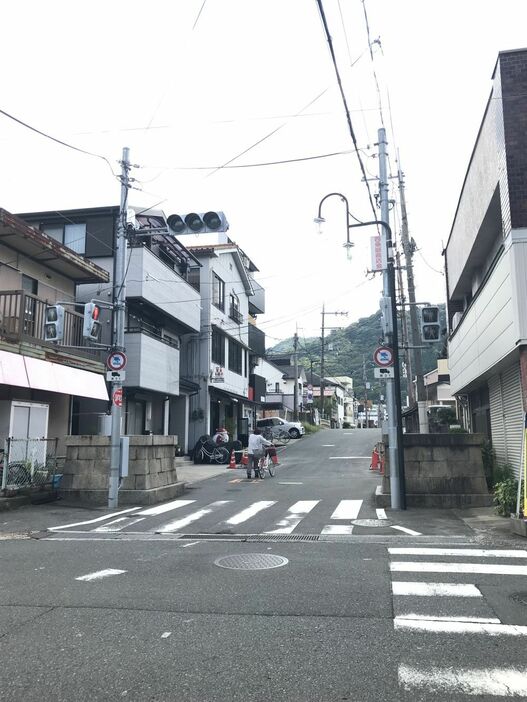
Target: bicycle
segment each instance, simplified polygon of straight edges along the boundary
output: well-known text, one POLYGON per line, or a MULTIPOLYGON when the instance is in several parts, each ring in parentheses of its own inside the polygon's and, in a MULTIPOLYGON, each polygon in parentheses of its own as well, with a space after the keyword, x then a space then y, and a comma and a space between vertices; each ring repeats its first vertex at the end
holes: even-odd
POLYGON ((266 440, 273 441, 278 441, 283 444, 286 444, 290 441, 291 437, 286 430, 280 429, 275 432, 270 428, 268 428, 263 431, 262 435, 266 440))
POLYGON ((260 479, 264 479, 266 472, 273 478, 276 472, 276 467, 272 460, 270 455, 266 452, 264 456, 259 459, 258 464, 258 472, 260 479))
POLYGON ((228 449, 224 447, 220 446, 215 446, 210 452, 203 444, 199 451, 199 457, 200 461, 204 461, 205 455, 209 460, 211 462, 215 462, 219 464, 225 464, 229 461, 230 455, 228 449))

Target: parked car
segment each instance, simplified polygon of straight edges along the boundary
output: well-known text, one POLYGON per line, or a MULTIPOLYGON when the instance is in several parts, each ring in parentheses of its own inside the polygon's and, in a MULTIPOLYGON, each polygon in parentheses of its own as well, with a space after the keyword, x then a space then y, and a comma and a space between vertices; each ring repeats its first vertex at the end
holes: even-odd
POLYGON ((256 421, 257 428, 262 430, 270 428, 274 435, 283 430, 287 431, 290 437, 294 439, 300 438, 305 432, 303 425, 299 422, 288 422, 279 417, 272 417, 256 421))

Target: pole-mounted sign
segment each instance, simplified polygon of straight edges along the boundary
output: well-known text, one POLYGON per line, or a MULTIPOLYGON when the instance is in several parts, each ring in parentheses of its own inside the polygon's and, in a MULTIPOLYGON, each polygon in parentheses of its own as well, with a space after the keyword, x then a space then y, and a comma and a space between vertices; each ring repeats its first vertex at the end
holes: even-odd
POLYGON ((127 359, 126 355, 122 352, 118 351, 114 351, 108 356, 107 361, 107 367, 112 371, 119 371, 124 369, 127 363, 127 359))
POLYGON ((113 404, 117 407, 122 407, 123 399, 123 390, 122 388, 118 388, 113 392, 112 399, 113 404))
POLYGON ((382 346, 376 349, 373 355, 373 359, 376 365, 382 367, 388 367, 393 365, 394 361, 394 356, 393 351, 390 347, 382 346))

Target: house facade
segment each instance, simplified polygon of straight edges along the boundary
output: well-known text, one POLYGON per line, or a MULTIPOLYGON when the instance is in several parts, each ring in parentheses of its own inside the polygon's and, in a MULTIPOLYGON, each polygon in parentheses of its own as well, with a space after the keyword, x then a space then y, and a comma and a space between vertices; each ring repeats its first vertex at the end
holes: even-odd
POLYGON ((189 339, 186 357, 187 361, 186 374, 200 388, 191 397, 189 433, 191 446, 204 434, 213 434, 220 426, 225 426, 231 438, 247 441, 249 433, 255 426, 256 414, 265 395, 265 380, 258 370, 258 359, 265 354, 265 335, 256 325, 256 316, 265 311, 264 291, 254 278, 257 268, 241 248, 222 231, 198 236, 187 235, 180 238, 200 263, 199 282, 201 312, 200 335, 189 339))
POLYGON ((492 89, 467 170, 445 252, 449 338, 448 342, 451 391, 459 400, 464 412, 464 425, 472 431, 485 433, 491 440, 499 461, 519 469, 521 461, 524 413, 527 406, 527 292, 526 288, 527 254, 527 50, 500 52, 492 78, 492 89))
MULTIPOLYGON (((20 439, 58 439, 57 451, 62 454, 64 436, 78 432, 81 421, 79 406, 83 401, 94 403, 96 408, 93 420, 97 424, 97 414, 104 414, 108 407, 108 396, 105 379, 105 367, 98 350, 92 347, 82 338, 83 314, 75 305, 77 286, 83 284, 108 285, 108 272, 53 237, 28 225, 25 221, 0 208, 0 445, 9 437, 20 439), (46 307, 60 302, 64 309, 64 338, 57 342, 46 341, 44 331, 46 307)), ((69 231, 70 238, 77 235, 69 231)))
MULTIPOLYGON (((199 391, 199 385, 185 375, 187 362, 184 356, 190 345, 189 337, 199 338, 201 326, 201 297, 195 281, 199 279, 200 263, 168 230, 164 213, 150 210, 132 218, 128 231, 128 243, 126 255, 126 311, 125 344, 128 361, 125 371, 122 433, 130 435, 150 434, 177 435, 183 450, 188 448, 190 396, 199 391)), ((57 241, 69 241, 84 258, 86 265, 94 263, 104 271, 105 279, 97 282, 78 282, 75 299, 84 302, 94 299, 111 304, 114 267, 114 247, 119 207, 104 207, 56 212, 24 213, 19 217, 57 241), (67 233, 68 226, 73 228, 71 233, 67 233)), ((78 433, 87 434, 108 433, 109 423, 96 421, 103 409, 91 400, 84 399, 77 402, 79 411, 78 433)), ((108 310, 101 311, 102 329, 100 342, 111 344, 111 316, 108 310)))

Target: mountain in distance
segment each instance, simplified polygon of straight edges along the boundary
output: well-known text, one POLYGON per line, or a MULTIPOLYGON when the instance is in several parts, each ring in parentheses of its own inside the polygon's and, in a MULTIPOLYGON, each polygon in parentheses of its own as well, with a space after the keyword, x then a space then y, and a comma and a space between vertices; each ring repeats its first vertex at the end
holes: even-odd
MULTIPOLYGON (((327 333, 325 337, 325 353, 324 376, 352 376, 354 385, 355 395, 358 399, 365 398, 364 366, 370 387, 367 392, 367 397, 375 402, 380 400, 380 395, 384 395, 384 383, 374 377, 373 353, 382 342, 380 311, 370 316, 362 318, 347 327, 327 333)), ((298 349, 299 365, 303 365, 308 381, 311 368, 315 374, 320 374, 321 337, 311 337, 299 339, 298 349)), ((437 359, 442 355, 445 341, 427 345, 422 351, 423 372, 426 373, 437 368, 437 359)), ((272 362, 274 356, 281 356, 294 353, 293 338, 288 338, 267 350, 267 359, 272 362)), ((442 329, 446 328, 445 313, 445 304, 439 304, 442 329)), ((403 399, 407 393, 407 380, 401 372, 401 388, 403 399)), ((401 363, 405 358, 401 349, 400 354, 401 363)), ((409 311, 407 312, 408 328, 410 327, 409 311)))

